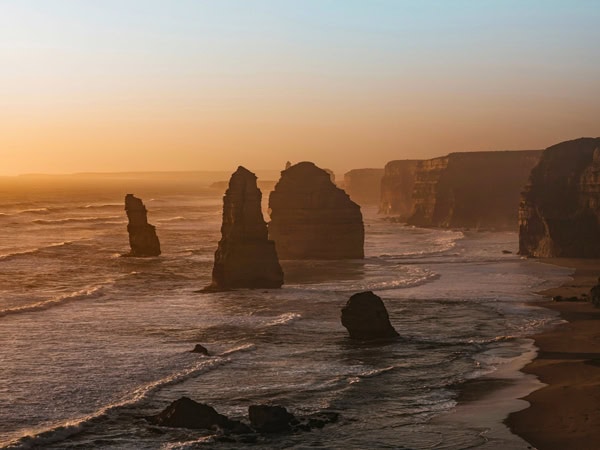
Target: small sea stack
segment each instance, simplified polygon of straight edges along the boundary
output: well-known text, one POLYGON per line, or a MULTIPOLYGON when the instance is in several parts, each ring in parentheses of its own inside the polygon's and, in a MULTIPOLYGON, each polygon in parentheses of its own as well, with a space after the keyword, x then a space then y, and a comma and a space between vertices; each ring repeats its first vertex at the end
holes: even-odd
POLYGON ((348 331, 351 339, 364 340, 372 340, 391 339, 397 337, 398 334, 391 324, 389 319, 389 315, 381 298, 376 295, 371 291, 358 293, 351 296, 341 313, 341 320, 342 324, 348 331))
POLYGON ((269 237, 275 242, 280 259, 298 260, 305 259, 333 260, 340 259, 362 259, 364 255, 364 227, 360 207, 350 199, 346 193, 332 182, 331 175, 311 162, 300 162, 281 172, 281 177, 269 198, 271 221, 269 225, 269 237))
POLYGON ((228 188, 223 198, 223 217, 221 231, 222 236, 216 251, 212 275, 212 284, 204 290, 219 290, 237 288, 280 288, 283 283, 283 272, 280 266, 274 242, 268 239, 267 226, 262 214, 261 207, 262 194, 257 185, 257 176, 240 165, 231 177, 228 188))
POLYGON ((125 210, 128 217, 128 223, 127 228, 131 250, 126 256, 139 257, 152 257, 161 255, 160 243, 154 226, 148 223, 147 218, 147 210, 141 199, 137 198, 132 194, 125 195, 125 210))

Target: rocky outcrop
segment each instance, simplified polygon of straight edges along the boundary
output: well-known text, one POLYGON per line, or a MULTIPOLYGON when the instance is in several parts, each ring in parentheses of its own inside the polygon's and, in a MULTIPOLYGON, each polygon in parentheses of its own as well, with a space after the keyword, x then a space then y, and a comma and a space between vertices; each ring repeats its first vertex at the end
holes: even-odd
POLYGON ((225 416, 218 413, 215 409, 208 405, 196 402, 187 397, 183 397, 173 402, 164 410, 155 416, 151 416, 146 418, 149 422, 157 425, 169 427, 195 429, 203 429, 212 430, 221 429, 239 433, 247 433, 252 431, 249 427, 241 422, 229 419, 225 416))
POLYGON ((379 211, 382 214, 398 216, 401 220, 405 220, 412 214, 414 205, 413 192, 417 164, 419 160, 399 160, 388 162, 384 168, 384 173, 381 181, 379 211))
POLYGON ((538 163, 542 151, 495 151, 493 152, 475 152, 453 153, 443 157, 417 162, 413 192, 414 207, 412 215, 408 218, 407 223, 418 226, 435 227, 510 230, 517 229, 520 194, 527 181, 530 171, 538 163))
POLYGON ((251 405, 248 410, 250 423, 253 428, 260 432, 267 433, 273 433, 290 431, 293 423, 297 422, 293 414, 289 413, 283 406, 259 405, 251 405))
POLYGON ((137 198, 132 194, 125 195, 125 210, 128 217, 128 224, 127 229, 129 236, 129 241, 131 249, 130 253, 124 256, 144 257, 159 256, 161 252, 159 240, 156 234, 155 227, 147 222, 147 211, 141 199, 137 198))
POLYGON ((358 293, 351 296, 346 305, 342 310, 341 319, 342 324, 348 331, 352 339, 365 340, 390 339, 398 336, 398 334, 390 323, 388 313, 382 299, 370 291, 358 293))
POLYGON ((284 259, 359 259, 364 257, 364 229, 360 207, 350 199, 345 192, 334 185, 328 173, 309 162, 300 162, 283 171, 280 179, 269 198, 271 221, 269 225, 269 237, 275 242, 279 256, 284 259))
POLYGON ((283 283, 283 273, 277 255, 274 242, 269 240, 267 236, 267 227, 261 211, 261 202, 262 194, 257 187, 256 176, 251 172, 240 166, 232 176, 223 199, 223 218, 221 230, 222 237, 218 244, 212 275, 212 284, 206 289, 215 290, 233 288, 279 288, 283 283))
POLYGON ((519 254, 538 257, 571 257, 600 258, 600 138, 583 138, 561 143, 548 148, 544 151, 538 164, 531 172, 529 182, 523 192, 519 212, 519 254))
POLYGON ((377 205, 380 199, 381 183, 384 171, 383 169, 354 169, 344 174, 344 190, 349 195, 352 200, 360 205, 377 205))

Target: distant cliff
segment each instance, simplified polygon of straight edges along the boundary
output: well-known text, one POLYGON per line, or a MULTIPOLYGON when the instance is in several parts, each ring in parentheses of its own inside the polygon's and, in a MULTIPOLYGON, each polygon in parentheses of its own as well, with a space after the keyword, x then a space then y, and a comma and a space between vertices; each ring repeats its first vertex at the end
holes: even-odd
POLYGON ((517 230, 520 193, 526 184, 531 170, 537 163, 541 155, 541 150, 521 151, 465 152, 450 154, 446 156, 418 162, 416 168, 413 195, 414 206, 413 212, 407 221, 411 225, 456 228, 495 229, 517 230))
POLYGON ((381 181, 384 173, 384 169, 375 169, 370 168, 366 169, 354 169, 344 174, 344 189, 353 201, 361 205, 377 205, 380 199, 381 181))
POLYGON ((341 189, 337 188, 332 181, 329 173, 310 162, 300 162, 281 172, 281 178, 270 195, 269 202, 271 221, 268 228, 270 237, 275 243, 279 257, 283 259, 359 259, 364 257, 364 229, 360 207, 341 189))
POLYGON ((398 160, 388 162, 385 166, 383 176, 381 180, 381 187, 379 209, 379 213, 398 216, 405 221, 412 213, 414 205, 413 192, 416 169, 418 160, 398 160))
POLYGON ((555 145, 546 149, 543 153, 538 165, 532 170, 530 179, 522 195, 519 213, 519 253, 523 255, 542 257, 585 257, 596 258, 600 257, 600 138, 581 138, 555 145))

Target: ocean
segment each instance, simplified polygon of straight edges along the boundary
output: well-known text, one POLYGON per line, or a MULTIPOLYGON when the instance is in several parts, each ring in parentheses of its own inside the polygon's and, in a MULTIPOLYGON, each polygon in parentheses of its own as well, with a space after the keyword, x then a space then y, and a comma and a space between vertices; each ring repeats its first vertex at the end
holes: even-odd
POLYGON ((500 421, 516 403, 511 397, 515 386, 529 387, 536 382, 516 371, 536 353, 528 335, 559 322, 554 312, 527 304, 540 298, 532 293, 564 282, 570 271, 502 252, 517 250, 517 233, 457 231, 408 227, 376 215, 376 208, 363 208, 366 236, 364 261, 282 261, 286 284, 278 290, 240 290, 218 293, 197 292, 210 283, 214 251, 220 236, 222 192, 205 188, 165 189, 163 184, 128 185, 120 181, 81 186, 74 182, 58 188, 50 179, 31 188, 6 190, 0 196, 0 446, 11 448, 80 449, 150 449, 241 448, 242 444, 216 442, 209 432, 151 426, 144 420, 183 395, 214 407, 217 411, 237 420, 246 418, 248 405, 260 403, 280 404, 299 415, 325 410, 340 412, 340 421, 317 431, 263 437, 250 448, 527 449, 526 443, 506 430, 500 421), (382 298, 400 338, 393 342, 373 344, 351 342, 340 322, 340 311, 351 294, 371 289, 382 298), (122 258, 129 250, 123 199, 127 192, 141 197, 149 210, 148 221, 156 226, 164 254, 155 258, 122 258), (210 357, 189 353, 197 342, 209 348, 210 357), (496 386, 496 402, 477 401, 496 386))

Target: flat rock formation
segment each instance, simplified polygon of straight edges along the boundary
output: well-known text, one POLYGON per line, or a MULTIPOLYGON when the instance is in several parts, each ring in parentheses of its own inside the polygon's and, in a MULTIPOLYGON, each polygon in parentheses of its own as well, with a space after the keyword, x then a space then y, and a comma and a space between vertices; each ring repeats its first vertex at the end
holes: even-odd
POLYGON ((384 173, 381 181, 379 211, 382 214, 398 216, 401 220, 405 220, 412 215, 414 206, 413 191, 418 160, 398 160, 388 162, 384 168, 384 173))
POLYGON ((132 194, 127 194, 125 198, 125 210, 128 217, 128 225, 127 227, 131 252, 125 256, 144 257, 159 256, 161 252, 159 240, 156 234, 155 227, 147 222, 147 211, 141 199, 137 198, 132 194))
POLYGON ((207 290, 217 290, 233 288, 279 288, 283 283, 283 273, 277 255, 274 242, 268 239, 267 227, 262 214, 261 207, 262 193, 257 187, 256 176, 251 172, 240 166, 231 177, 228 188, 223 199, 223 218, 221 230, 222 237, 218 244, 212 275, 212 283, 207 290))
POLYGON ((522 195, 519 213, 519 254, 538 257, 567 257, 600 258, 600 138, 581 138, 557 144, 544 150, 538 165, 531 172, 531 177, 522 195))
POLYGON ((348 331, 352 339, 363 340, 375 340, 396 338, 398 334, 390 323, 388 313, 382 299, 370 291, 358 293, 351 296, 346 305, 342 310, 341 319, 342 324, 348 331))
POLYGON ((412 215, 408 218, 407 223, 418 226, 432 227, 511 230, 516 230, 518 225, 519 199, 532 168, 538 163, 542 151, 505 151, 453 153, 448 156, 417 162, 413 192, 414 207, 412 215))
POLYGON ((269 206, 271 213, 271 221, 269 225, 269 237, 276 243, 277 251, 281 259, 360 259, 364 257, 364 229, 360 207, 350 199, 344 191, 333 184, 329 173, 310 162, 300 162, 281 172, 281 177, 269 199, 269 206))
POLYGON ((218 413, 215 409, 208 405, 199 403, 187 397, 183 397, 171 403, 165 410, 154 416, 145 418, 151 423, 162 426, 178 428, 199 429, 217 430, 218 429, 229 430, 234 432, 245 433, 251 432, 250 428, 241 422, 229 419, 225 416, 218 413))
POLYGON ((384 173, 384 169, 376 169, 368 168, 366 169, 354 169, 344 174, 344 189, 353 201, 361 205, 375 205, 379 204, 381 188, 381 181, 384 173))

